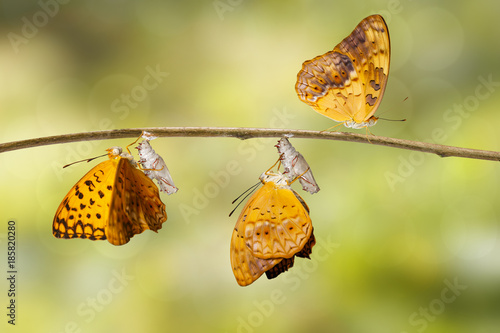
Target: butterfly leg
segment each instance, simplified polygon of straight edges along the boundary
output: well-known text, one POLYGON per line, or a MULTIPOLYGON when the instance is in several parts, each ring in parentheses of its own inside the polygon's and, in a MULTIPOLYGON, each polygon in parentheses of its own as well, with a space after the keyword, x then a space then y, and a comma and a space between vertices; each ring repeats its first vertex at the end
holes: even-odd
MULTIPOLYGON (((290 185, 298 179, 303 177, 302 176, 310 170, 310 167, 308 167, 304 172, 293 179, 290 183, 290 185)), ((304 177, 303 179, 305 179, 307 181, 304 177)))
POLYGON ((366 128, 366 138, 369 143, 372 143, 369 138, 369 135, 374 136, 376 136, 369 130, 368 126, 364 127, 366 128))
POLYGON ((340 123, 324 130, 320 131, 320 133, 327 132, 343 124, 344 123, 340 123))
POLYGON ((130 155, 132 155, 129 149, 130 146, 134 144, 143 136, 144 132, 144 130, 139 137, 133 142, 125 147, 127 148, 126 149, 130 155))
POLYGON ((281 165, 281 155, 276 162, 266 171, 266 174, 272 169, 279 163, 278 168, 278 170, 281 165))

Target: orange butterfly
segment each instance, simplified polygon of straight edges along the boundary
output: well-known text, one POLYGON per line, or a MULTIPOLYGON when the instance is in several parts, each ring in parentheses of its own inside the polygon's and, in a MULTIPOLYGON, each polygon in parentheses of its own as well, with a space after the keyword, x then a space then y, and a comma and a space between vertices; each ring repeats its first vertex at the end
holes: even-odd
POLYGON ((114 245, 122 245, 127 243, 135 234, 139 234, 148 229, 155 231, 159 230, 167 219, 164 205, 159 196, 158 188, 143 172, 136 168, 136 164, 131 155, 123 152, 119 146, 107 149, 109 159, 97 165, 78 181, 65 197, 57 209, 53 222, 53 235, 58 238, 80 238, 94 240, 107 240, 114 245))
POLYGON ((260 180, 264 185, 251 196, 240 214, 232 235, 230 249, 230 256, 233 272, 238 284, 244 286, 251 284, 265 272, 267 277, 271 279, 286 271, 293 266, 295 256, 308 258, 315 243, 312 224, 309 214, 309 208, 299 194, 292 189, 287 177, 280 173, 274 173, 269 171, 260 175, 260 180))
POLYGON ((390 56, 390 43, 388 29, 384 19, 379 15, 372 15, 362 20, 350 35, 346 38, 331 51, 304 62, 301 71, 297 74, 296 92, 301 100, 311 106, 317 112, 338 122, 342 122, 347 127, 358 129, 374 125, 378 119, 374 114, 381 102, 386 86, 389 72, 390 56))

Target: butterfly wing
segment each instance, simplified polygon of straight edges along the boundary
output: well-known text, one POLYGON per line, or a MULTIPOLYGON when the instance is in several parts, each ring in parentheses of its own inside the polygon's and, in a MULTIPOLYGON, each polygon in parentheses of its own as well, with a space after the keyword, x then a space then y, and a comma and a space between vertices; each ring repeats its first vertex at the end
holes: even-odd
POLYGON ((362 20, 352 33, 333 49, 347 55, 353 60, 353 64, 360 77, 363 88, 363 93, 365 100, 366 111, 363 115, 365 121, 374 114, 380 103, 385 90, 389 73, 390 59, 390 41, 388 29, 384 19, 379 15, 373 15, 362 20))
POLYGON ((241 212, 247 214, 244 233, 246 246, 252 251, 253 256, 263 259, 280 258, 290 258, 302 249, 306 243, 312 231, 312 223, 308 213, 308 209, 299 200, 300 196, 296 192, 289 188, 279 188, 272 182, 268 182, 254 194, 252 202, 247 211, 241 212))
POLYGON ((150 229, 156 232, 162 227, 162 223, 166 221, 167 217, 165 206, 159 197, 158 187, 141 171, 137 169, 125 158, 119 158, 119 162, 116 175, 114 194, 110 204, 110 212, 108 224, 106 230, 106 236, 109 242, 115 245, 121 245, 125 244, 136 234, 140 234, 145 230, 150 229))
POLYGON ((299 98, 319 113, 339 122, 353 122, 359 124, 366 122, 372 117, 379 105, 385 90, 389 71, 390 55, 390 46, 388 30, 384 20, 380 15, 372 15, 362 20, 355 30, 331 51, 303 63, 302 69, 297 76, 296 90, 299 98))
POLYGON ((266 182, 263 187, 253 194, 246 204, 241 213, 232 234, 230 254, 233 272, 239 285, 246 286, 258 279, 265 272, 269 279, 273 278, 286 271, 293 265, 295 255, 308 258, 314 243, 314 237, 312 233, 312 224, 308 213, 309 209, 303 200, 296 192, 289 188, 278 188, 274 182, 266 182))
POLYGON ((308 240, 306 244, 303 249, 296 254, 297 257, 305 258, 310 259, 310 254, 311 256, 313 246, 317 243, 316 242, 314 234, 314 230, 312 230, 311 235, 308 240))
POLYGON ((310 236, 306 244, 302 250, 296 253, 293 257, 284 259, 270 269, 266 271, 266 276, 268 279, 272 279, 276 277, 280 274, 284 272, 288 271, 289 268, 293 267, 294 261, 295 256, 310 259, 310 255, 312 252, 312 248, 316 243, 313 231, 312 231, 310 236))
POLYGON ((330 51, 325 54, 304 62, 301 70, 298 74, 296 86, 296 90, 299 98, 319 113, 332 119, 339 122, 350 121, 356 109, 361 107, 360 103, 363 101, 358 98, 361 94, 361 86, 356 72, 349 57, 334 51, 330 51))
POLYGON ((283 259, 277 264, 265 272, 268 279, 273 279, 280 275, 282 273, 288 271, 289 268, 293 267, 294 263, 294 260, 295 256, 290 257, 292 258, 287 258, 283 259))
POLYGON ((238 221, 231 238, 230 255, 231 264, 237 283, 241 286, 249 285, 259 278, 262 274, 270 269, 281 261, 281 259, 262 259, 255 257, 247 246, 245 240, 245 238, 242 232, 244 229, 244 222, 238 221))
POLYGON ((112 190, 117 168, 118 160, 114 159, 110 159, 99 164, 92 169, 77 182, 64 198, 57 210, 53 222, 53 235, 58 238, 79 238, 95 240, 103 240, 107 238, 105 232, 112 195, 112 190))

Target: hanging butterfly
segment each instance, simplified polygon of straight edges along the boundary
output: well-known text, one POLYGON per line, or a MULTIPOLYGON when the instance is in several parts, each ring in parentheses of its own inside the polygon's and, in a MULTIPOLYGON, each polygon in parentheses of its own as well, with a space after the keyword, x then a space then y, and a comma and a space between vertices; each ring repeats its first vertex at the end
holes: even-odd
POLYGON ((144 140, 136 147, 141 158, 139 161, 145 174, 151 179, 155 179, 157 182, 161 192, 165 192, 169 195, 177 192, 178 188, 174 184, 168 168, 162 157, 154 151, 149 142, 149 141, 158 138, 151 133, 144 131, 141 136, 144 140))
POLYGON ((374 114, 379 106, 385 90, 389 73, 390 55, 390 42, 388 28, 381 15, 372 15, 362 20, 350 35, 346 38, 331 51, 304 62, 301 71, 297 74, 296 92, 301 100, 311 106, 319 113, 351 128, 357 129, 375 125, 378 119, 374 114))
POLYGON ((241 212, 232 235, 230 249, 230 259, 234 275, 239 285, 244 286, 251 284, 265 272, 268 279, 272 279, 293 266, 295 256, 309 259, 315 242, 312 223, 309 214, 309 208, 301 197, 290 187, 290 183, 287 177, 280 173, 275 173, 267 171, 260 176, 263 186, 252 195, 241 212))
POLYGON ((130 153, 123 153, 119 146, 107 149, 109 159, 97 165, 78 181, 65 197, 56 212, 53 222, 53 235, 58 238, 80 238, 94 240, 107 240, 114 245, 124 245, 136 234, 140 234, 147 229, 157 232, 167 219, 164 205, 159 196, 158 188, 143 172, 136 168, 136 163, 130 153))
POLYGON ((287 137, 282 137, 276 146, 280 155, 280 160, 284 168, 284 174, 287 175, 290 181, 298 177, 304 191, 307 191, 312 194, 317 193, 320 189, 315 180, 310 167, 304 157, 292 146, 287 137))

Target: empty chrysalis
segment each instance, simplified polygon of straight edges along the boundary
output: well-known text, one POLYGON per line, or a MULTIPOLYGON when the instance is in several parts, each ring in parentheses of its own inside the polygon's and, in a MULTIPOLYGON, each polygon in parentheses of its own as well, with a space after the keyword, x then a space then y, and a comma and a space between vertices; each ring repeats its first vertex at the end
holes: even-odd
POLYGON ((158 184, 160 191, 165 192, 169 195, 177 192, 178 188, 174 184, 168 168, 162 157, 154 151, 149 142, 149 141, 158 138, 151 133, 144 131, 141 136, 144 140, 137 145, 138 152, 140 157, 139 162, 144 172, 150 179, 155 180, 158 184))
POLYGON ((281 162, 284 168, 284 173, 288 178, 291 181, 298 177, 304 191, 307 191, 312 194, 317 193, 320 189, 315 180, 311 169, 304 157, 292 146, 287 137, 283 137, 278 142, 277 147, 281 162))

